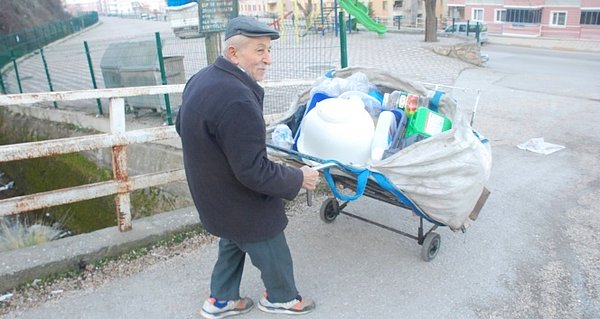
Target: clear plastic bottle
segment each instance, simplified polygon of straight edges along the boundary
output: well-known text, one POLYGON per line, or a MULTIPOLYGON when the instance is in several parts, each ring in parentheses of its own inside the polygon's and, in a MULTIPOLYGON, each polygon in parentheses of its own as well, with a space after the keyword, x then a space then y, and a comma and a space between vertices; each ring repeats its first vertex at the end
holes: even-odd
POLYGON ((399 100, 401 93, 400 91, 392 91, 394 92, 384 94, 383 104, 383 108, 386 110, 392 110, 397 108, 399 100))
POLYGON ((385 151, 389 148, 392 142, 396 132, 397 128, 396 116, 393 112, 389 111, 382 111, 379 115, 372 142, 371 147, 371 160, 381 160, 383 156, 385 151))

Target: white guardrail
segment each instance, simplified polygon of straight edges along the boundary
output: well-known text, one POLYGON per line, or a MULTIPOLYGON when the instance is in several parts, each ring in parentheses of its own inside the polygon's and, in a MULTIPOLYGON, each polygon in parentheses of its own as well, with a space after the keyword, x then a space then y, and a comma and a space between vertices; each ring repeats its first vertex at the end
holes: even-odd
MULTIPOLYGON (((116 195, 116 206, 119 231, 126 231, 132 229, 130 195, 132 191, 185 180, 184 169, 178 169, 133 176, 128 176, 127 165, 127 145, 145 143, 170 139, 178 137, 174 126, 166 126, 126 131, 124 98, 134 96, 180 93, 184 90, 184 84, 87 90, 0 95, 0 107, 12 105, 23 105, 46 102, 72 101, 103 98, 109 99, 109 111, 110 133, 15 144, 0 146, 0 163, 92 150, 112 147, 112 160, 113 180, 21 196, 0 200, 0 217, 18 214, 29 211, 112 195, 116 195)), ((274 88, 284 86, 311 85, 313 81, 303 80, 281 80, 279 81, 266 81, 260 84, 266 88, 274 88)))
POLYGON ((33 104, 40 102, 73 101, 86 99, 109 98, 110 133, 15 144, 0 146, 0 162, 15 161, 112 147, 112 160, 113 180, 16 197, 0 200, 0 217, 19 214, 24 212, 112 195, 116 195, 116 206, 119 231, 131 230, 131 213, 130 192, 137 190, 178 181, 185 181, 185 175, 182 169, 173 170, 134 176, 129 176, 127 170, 127 145, 176 138, 177 136, 174 126, 166 126, 126 131, 124 97, 173 93, 181 93, 185 85, 155 86, 105 89, 77 91, 49 92, 22 94, 0 95, 0 106, 33 104))

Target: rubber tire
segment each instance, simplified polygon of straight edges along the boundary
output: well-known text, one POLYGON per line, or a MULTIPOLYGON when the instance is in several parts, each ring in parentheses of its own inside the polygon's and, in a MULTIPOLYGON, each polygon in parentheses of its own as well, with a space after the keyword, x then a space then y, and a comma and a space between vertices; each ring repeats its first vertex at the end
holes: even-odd
POLYGON ((329 198, 323 202, 320 209, 320 219, 326 223, 330 223, 334 221, 337 217, 339 214, 339 205, 338 201, 334 198, 329 198))
POLYGON ((421 249, 421 256, 424 261, 428 262, 434 259, 439 251, 441 246, 441 237, 438 233, 432 232, 427 234, 423 242, 421 249))

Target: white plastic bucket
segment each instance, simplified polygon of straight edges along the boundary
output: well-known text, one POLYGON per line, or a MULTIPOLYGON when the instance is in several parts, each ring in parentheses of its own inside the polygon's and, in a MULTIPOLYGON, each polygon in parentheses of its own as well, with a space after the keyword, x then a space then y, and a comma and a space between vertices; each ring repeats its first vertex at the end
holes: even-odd
POLYGON ((371 147, 374 131, 374 125, 372 119, 360 99, 354 98, 347 99, 337 98, 331 98, 318 102, 314 109, 303 119, 297 145, 299 152, 326 160, 333 159, 345 164, 355 166, 364 166, 370 158, 371 147))

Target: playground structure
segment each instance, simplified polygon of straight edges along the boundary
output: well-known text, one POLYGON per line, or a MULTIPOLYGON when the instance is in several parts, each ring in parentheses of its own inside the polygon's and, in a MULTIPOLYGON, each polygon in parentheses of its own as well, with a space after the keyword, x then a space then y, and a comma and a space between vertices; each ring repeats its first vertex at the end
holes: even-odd
POLYGON ((344 9, 349 15, 354 16, 356 20, 366 28, 371 31, 376 32, 381 37, 387 30, 386 25, 377 22, 371 18, 368 14, 368 7, 366 6, 358 0, 339 0, 340 7, 344 9))
POLYGON ((327 6, 324 2, 324 0, 320 0, 320 4, 315 11, 304 12, 303 24, 299 21, 302 14, 300 10, 301 8, 297 0, 292 1, 294 9, 285 13, 283 0, 279 0, 279 16, 269 24, 282 33, 286 32, 284 21, 292 16, 294 28, 294 32, 296 36, 304 36, 311 30, 319 32, 324 35, 326 30, 332 31, 337 35, 339 29, 337 17, 340 10, 345 10, 348 14, 348 31, 356 30, 355 25, 357 23, 361 24, 368 30, 377 33, 380 37, 387 32, 387 26, 374 20, 369 15, 369 8, 358 0, 340 0, 334 1, 332 6, 327 6))

